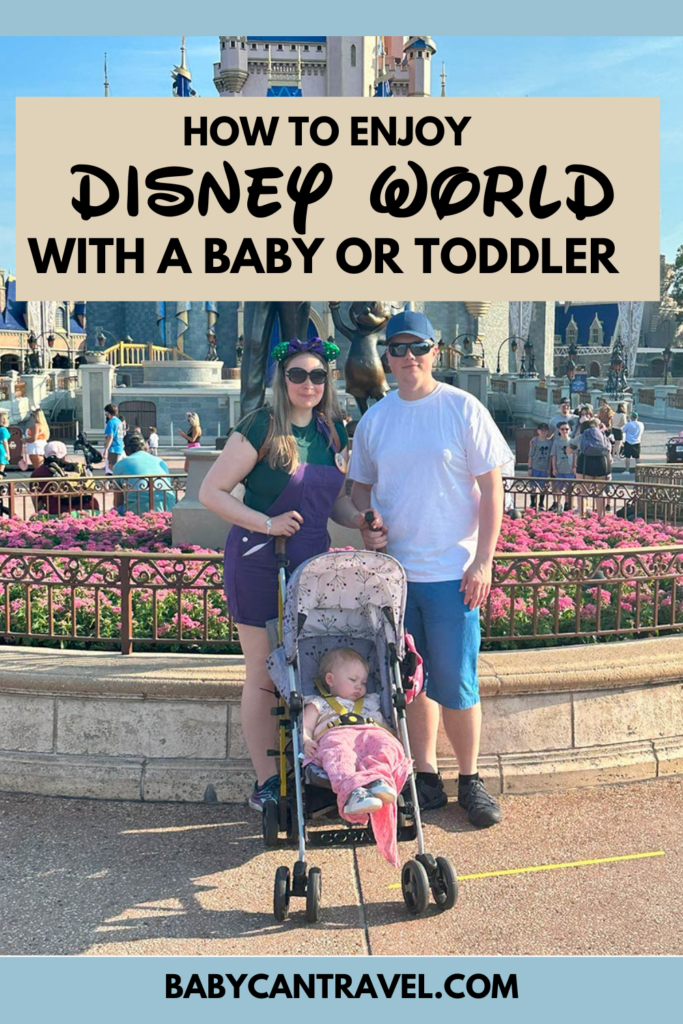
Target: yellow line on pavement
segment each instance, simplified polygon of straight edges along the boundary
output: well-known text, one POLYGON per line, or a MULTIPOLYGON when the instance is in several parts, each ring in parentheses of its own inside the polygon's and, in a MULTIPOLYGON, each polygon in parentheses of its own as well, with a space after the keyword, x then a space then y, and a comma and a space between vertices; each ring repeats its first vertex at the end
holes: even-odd
MULTIPOLYGON (((560 863, 499 870, 458 876, 458 882, 470 880, 516 874, 537 872, 592 865, 663 856, 665 855, 665 851, 653 851, 626 855, 620 855, 611 857, 591 859, 560 863)), ((387 888, 401 888, 400 883, 392 883, 387 888)))

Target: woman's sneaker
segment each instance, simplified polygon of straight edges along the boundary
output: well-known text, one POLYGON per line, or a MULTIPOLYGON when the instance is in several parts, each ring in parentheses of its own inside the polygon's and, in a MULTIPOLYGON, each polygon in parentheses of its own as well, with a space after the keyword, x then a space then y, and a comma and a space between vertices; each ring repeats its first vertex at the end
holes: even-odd
POLYGON ((368 783, 367 790, 371 795, 375 796, 384 804, 388 804, 395 803, 397 799, 397 795, 396 791, 389 783, 384 780, 378 780, 368 783))
POLYGON ((263 811, 264 804, 268 801, 278 801, 280 794, 280 779, 279 775, 273 775, 263 783, 260 787, 255 782, 252 794, 248 800, 249 807, 259 813, 263 811))
POLYGON ((382 808, 383 802, 379 797, 374 795, 364 788, 358 788, 351 793, 344 807, 344 813, 349 815, 365 813, 372 813, 382 808))
POLYGON ((483 782, 479 777, 466 782, 459 782, 458 791, 458 804, 467 811, 470 822, 476 827, 483 828, 492 826, 500 822, 502 817, 500 807, 491 795, 486 790, 483 782))

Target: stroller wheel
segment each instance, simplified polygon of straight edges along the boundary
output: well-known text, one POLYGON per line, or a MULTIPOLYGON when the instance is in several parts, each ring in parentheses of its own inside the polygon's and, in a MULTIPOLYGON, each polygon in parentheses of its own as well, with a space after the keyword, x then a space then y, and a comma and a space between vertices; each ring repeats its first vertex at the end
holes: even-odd
POLYGON ((273 847, 277 845, 279 832, 279 815, 278 804, 274 801, 268 800, 263 804, 262 817, 262 827, 264 843, 268 847, 273 847))
POLYGON ((274 889, 274 913, 275 919, 279 922, 285 921, 289 915, 290 889, 290 872, 288 868, 281 866, 276 870, 274 889))
POLYGON ((402 869, 401 884, 404 901, 409 912, 416 916, 423 913, 428 908, 430 888, 427 872, 423 865, 415 860, 409 860, 402 869))
POLYGON ((320 919, 321 899, 321 870, 318 868, 311 868, 308 874, 307 890, 306 895, 306 920, 310 923, 315 923, 320 919))
POLYGON ((456 872, 450 860, 444 857, 436 857, 436 868, 430 880, 432 894, 438 909, 443 911, 452 909, 457 901, 458 895, 458 884, 456 872))

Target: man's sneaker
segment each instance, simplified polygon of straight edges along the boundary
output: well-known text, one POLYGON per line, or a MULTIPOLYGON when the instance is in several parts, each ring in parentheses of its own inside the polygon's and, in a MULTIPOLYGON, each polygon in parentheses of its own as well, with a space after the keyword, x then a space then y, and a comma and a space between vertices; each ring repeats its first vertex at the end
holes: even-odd
POLYGON ((433 783, 425 779, 421 774, 417 773, 415 779, 420 810, 423 811, 435 810, 445 805, 448 799, 444 789, 440 773, 438 776, 436 782, 433 783))
POLYGON ((500 822, 502 817, 500 807, 491 795, 486 791, 483 781, 478 778, 465 783, 460 782, 458 789, 458 802, 461 807, 468 812, 469 821, 476 827, 485 829, 500 822))
POLYGON ((372 796, 376 796, 384 804, 388 804, 395 803, 397 799, 397 795, 396 791, 389 783, 381 779, 372 782, 367 785, 367 790, 372 796))
POLYGON ((278 801, 280 794, 280 779, 279 775, 273 775, 263 783, 260 787, 255 782, 253 791, 248 800, 248 804, 250 808, 258 812, 262 812, 264 805, 267 801, 278 801))
POLYGON ((361 787, 352 791, 343 809, 345 814, 351 815, 355 814, 372 813, 382 808, 383 804, 382 800, 377 796, 375 796, 366 789, 361 787))

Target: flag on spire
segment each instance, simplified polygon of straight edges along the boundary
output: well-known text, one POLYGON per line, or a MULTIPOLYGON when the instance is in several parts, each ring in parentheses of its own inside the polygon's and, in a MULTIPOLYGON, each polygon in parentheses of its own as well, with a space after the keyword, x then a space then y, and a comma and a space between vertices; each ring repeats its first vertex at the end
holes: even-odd
POLYGON ((180 66, 175 66, 172 72, 173 86, 173 92, 174 96, 183 97, 193 97, 197 95, 191 85, 192 77, 190 72, 186 64, 186 55, 185 36, 183 36, 181 47, 181 62, 180 66))

